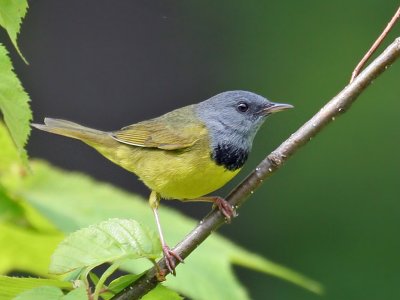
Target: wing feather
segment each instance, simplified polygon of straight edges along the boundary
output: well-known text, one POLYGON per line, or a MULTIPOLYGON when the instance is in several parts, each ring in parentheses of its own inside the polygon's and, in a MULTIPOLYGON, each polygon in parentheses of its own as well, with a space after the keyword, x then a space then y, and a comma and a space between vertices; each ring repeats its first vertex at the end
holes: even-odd
POLYGON ((119 142, 140 147, 157 148, 165 150, 174 150, 186 148, 193 146, 205 133, 205 127, 201 124, 178 124, 180 122, 162 122, 162 120, 154 120, 146 121, 125 127, 118 131, 112 132, 112 137, 119 142))

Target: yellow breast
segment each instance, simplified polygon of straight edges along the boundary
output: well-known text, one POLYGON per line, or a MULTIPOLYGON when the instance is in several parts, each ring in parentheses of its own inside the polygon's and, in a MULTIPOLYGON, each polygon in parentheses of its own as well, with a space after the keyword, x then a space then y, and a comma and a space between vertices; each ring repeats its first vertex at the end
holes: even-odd
POLYGON ((216 165, 211 159, 209 154, 202 156, 193 156, 196 153, 182 154, 189 157, 179 157, 170 158, 159 164, 159 168, 152 168, 152 171, 147 171, 140 177, 144 182, 148 186, 153 190, 157 191, 163 198, 186 199, 193 199, 211 193, 220 188, 233 178, 237 174, 239 170, 234 171, 230 171, 221 166, 216 165))
POLYGON ((211 193, 220 188, 233 178, 241 170, 239 169, 232 171, 228 170, 222 166, 217 165, 211 158, 211 153, 208 138, 206 132, 199 133, 204 137, 191 147, 181 150, 165 150, 149 148, 136 147, 122 144, 118 144, 117 149, 114 148, 111 154, 107 149, 100 149, 96 147, 99 152, 117 164, 134 173, 151 189, 159 193, 162 198, 183 200, 188 199, 194 199, 207 194, 211 193))

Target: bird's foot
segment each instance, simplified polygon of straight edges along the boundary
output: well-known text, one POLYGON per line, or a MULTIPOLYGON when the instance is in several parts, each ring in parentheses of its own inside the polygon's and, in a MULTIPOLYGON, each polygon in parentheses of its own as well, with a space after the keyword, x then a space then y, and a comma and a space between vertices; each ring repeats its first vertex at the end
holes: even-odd
POLYGON ((162 248, 163 250, 165 261, 166 266, 171 274, 175 276, 176 274, 175 269, 176 265, 175 261, 178 261, 182 263, 184 262, 182 258, 176 253, 170 249, 167 245, 164 245, 162 248))
POLYGON ((215 197, 213 203, 214 201, 214 205, 218 207, 219 211, 224 215, 228 223, 230 222, 232 218, 237 216, 237 214, 235 210, 230 204, 230 203, 221 197, 215 197))

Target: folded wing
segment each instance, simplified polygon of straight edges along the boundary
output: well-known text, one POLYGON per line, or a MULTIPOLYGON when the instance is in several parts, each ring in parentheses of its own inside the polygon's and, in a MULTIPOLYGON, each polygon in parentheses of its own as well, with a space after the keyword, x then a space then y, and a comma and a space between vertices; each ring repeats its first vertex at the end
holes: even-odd
POLYGON ((186 148, 193 146, 201 137, 205 132, 204 126, 198 125, 185 125, 178 128, 174 123, 170 124, 167 122, 158 122, 154 120, 150 120, 125 127, 118 131, 112 132, 112 137, 119 142, 135 146, 141 147, 156 148, 166 150, 174 150, 186 148))

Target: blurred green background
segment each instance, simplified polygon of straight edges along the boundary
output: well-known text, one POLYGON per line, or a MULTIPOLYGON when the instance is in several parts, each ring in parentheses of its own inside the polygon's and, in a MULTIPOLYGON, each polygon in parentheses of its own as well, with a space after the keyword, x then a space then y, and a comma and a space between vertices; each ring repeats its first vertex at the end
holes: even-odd
MULTIPOLYGON (((32 99, 32 106, 37 123, 45 116, 61 117, 104 129, 113 129, 161 114, 177 107, 201 101, 223 90, 242 89, 256 92, 272 100, 294 104, 296 110, 273 116, 257 136, 249 162, 238 178, 222 191, 223 196, 268 154, 347 84, 352 70, 395 12, 399 3, 393 0, 307 1, 81 1, 47 1, 31 2, 20 36, 20 47, 31 66, 25 66, 16 54, 12 54, 16 70, 32 99)), ((326 286, 326 299, 400 299, 400 246, 399 155, 400 65, 399 61, 363 93, 352 109, 331 125, 296 154, 283 168, 261 187, 239 212, 240 216, 230 226, 224 226, 220 232, 245 247, 318 280, 326 286)), ((33 131, 28 148, 31 156, 44 158, 63 168, 84 171, 95 177, 147 196, 147 191, 135 177, 106 161, 91 149, 77 142, 33 131)), ((320 297, 285 282, 237 268, 238 275, 254 299, 320 299, 320 297)), ((200 220, 209 209, 206 205, 165 202, 200 220)), ((380 51, 400 34, 399 24, 389 36, 380 51)))

